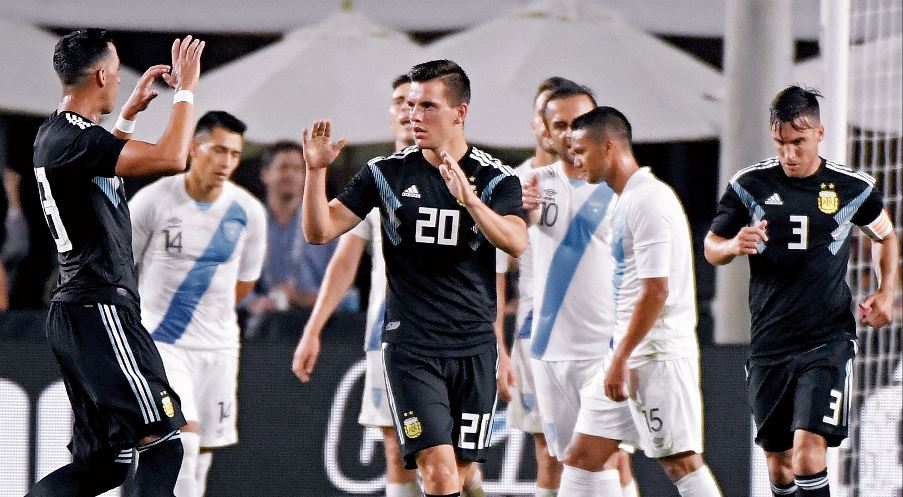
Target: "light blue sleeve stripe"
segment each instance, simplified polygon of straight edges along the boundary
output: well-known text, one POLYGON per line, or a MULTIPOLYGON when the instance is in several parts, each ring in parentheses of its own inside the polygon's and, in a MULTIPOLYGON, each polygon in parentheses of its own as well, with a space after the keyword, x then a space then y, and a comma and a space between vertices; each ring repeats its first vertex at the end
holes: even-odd
MULTIPOLYGON (((755 225, 764 219, 765 212, 763 208, 758 204, 750 193, 735 181, 731 181, 730 185, 746 207, 750 213, 752 220, 750 226, 755 225)), ((758 252, 761 253, 767 248, 764 242, 763 242, 757 245, 758 252)))
POLYGON ((201 299, 209 288, 213 278, 219 265, 229 260, 236 247, 242 231, 247 227, 248 219, 245 210, 236 202, 232 202, 205 250, 195 262, 173 295, 166 313, 153 333, 154 340, 166 343, 175 343, 185 332, 201 299))
POLYGON ((92 178, 92 182, 98 186, 104 194, 110 201, 114 207, 118 207, 121 200, 117 193, 116 189, 111 178, 97 176, 92 178))
POLYGON ((873 188, 869 186, 848 204, 838 211, 834 218, 839 227, 832 232, 832 236, 834 240, 829 246, 829 251, 835 256, 843 245, 852 227, 851 219, 869 196, 873 188))
POLYGON ((374 177, 378 191, 384 206, 382 213, 382 223, 386 234, 392 244, 397 246, 401 241, 398 229, 400 223, 394 211, 401 207, 401 204, 394 192, 391 189, 387 181, 382 173, 378 168, 376 164, 370 164, 369 168, 374 177))
MULTIPOLYGON (((482 202, 487 205, 491 202, 492 194, 497 186, 507 175, 501 174, 491 180, 484 189, 480 196, 482 202)), ((471 241, 470 246, 472 250, 476 251, 485 238, 475 224, 474 228, 476 232, 476 237, 471 241)))
POLYGON ((553 255, 538 316, 534 316, 536 324, 532 339, 531 353, 534 358, 542 359, 548 347, 555 322, 579 263, 589 244, 593 235, 609 209, 614 192, 607 184, 600 184, 581 207, 571 222, 563 239, 553 255))

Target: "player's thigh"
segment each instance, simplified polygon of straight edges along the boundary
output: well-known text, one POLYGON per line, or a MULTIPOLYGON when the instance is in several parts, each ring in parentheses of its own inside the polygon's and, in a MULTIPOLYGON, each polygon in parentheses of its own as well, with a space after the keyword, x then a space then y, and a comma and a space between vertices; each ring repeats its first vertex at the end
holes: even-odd
POLYGON ((237 443, 238 439, 237 421, 238 407, 237 395, 239 360, 237 355, 213 351, 206 351, 198 354, 199 364, 195 381, 197 387, 195 393, 201 427, 201 446, 207 448, 221 447, 237 443))
POLYGON ((124 306, 104 304, 72 304, 52 303, 47 324, 48 341, 59 361, 72 403, 76 424, 73 451, 76 459, 87 458, 100 449, 134 447, 141 438, 151 435, 162 435, 181 427, 185 422, 179 407, 179 399, 167 381, 162 361, 149 335, 140 322, 137 311, 124 306))
POLYGON ((639 445, 647 456, 653 458, 660 458, 686 452, 702 453, 702 402, 699 384, 699 364, 697 358, 679 358, 665 361, 651 361, 630 370, 629 382, 631 414, 640 436, 639 445))
POLYGON ((362 425, 376 428, 393 427, 392 416, 386 389, 385 374, 381 351, 367 351, 364 387, 358 423, 362 425))
POLYGON ((444 363, 445 358, 424 356, 410 352, 393 344, 383 344, 386 387, 393 421, 399 440, 400 447, 408 469, 416 469, 416 455, 421 450, 440 445, 451 445, 454 424, 444 363))
POLYGON ((507 424, 511 427, 529 433, 542 433, 542 424, 536 399, 534 378, 529 351, 529 340, 521 339, 516 339, 512 345, 511 361, 516 383, 510 387, 512 396, 507 408, 507 424))
POLYGON ((492 421, 497 405, 497 371, 498 355, 497 350, 494 346, 472 356, 456 358, 446 358, 446 377, 448 382, 451 412, 454 424, 452 434, 453 444, 458 462, 472 461, 483 462, 492 439, 492 421))
POLYGON ((793 444, 793 433, 792 426, 795 383, 794 374, 794 364, 789 360, 785 362, 765 365, 756 365, 751 361, 747 361, 746 370, 747 398, 756 428, 755 443, 767 451, 780 453, 790 449, 793 444))
POLYGON ((828 344, 801 357, 794 395, 793 430, 801 429, 821 435, 827 440, 829 446, 837 446, 848 434, 852 379, 852 364, 855 354, 854 342, 847 341, 828 344))
POLYGON ((601 437, 636 444, 639 436, 630 412, 630 407, 627 401, 617 402, 604 395, 604 383, 607 361, 605 361, 603 366, 585 386, 581 391, 580 409, 575 426, 575 432, 596 437, 601 437))

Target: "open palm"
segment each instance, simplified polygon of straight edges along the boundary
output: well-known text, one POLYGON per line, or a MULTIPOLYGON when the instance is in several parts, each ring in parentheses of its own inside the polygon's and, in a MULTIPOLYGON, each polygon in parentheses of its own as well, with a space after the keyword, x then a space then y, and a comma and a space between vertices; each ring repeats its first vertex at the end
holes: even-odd
POLYGON ((343 138, 333 143, 331 136, 331 122, 328 120, 318 120, 313 123, 310 133, 305 127, 302 132, 303 153, 308 169, 314 170, 324 168, 331 164, 336 158, 346 144, 346 140, 343 138))

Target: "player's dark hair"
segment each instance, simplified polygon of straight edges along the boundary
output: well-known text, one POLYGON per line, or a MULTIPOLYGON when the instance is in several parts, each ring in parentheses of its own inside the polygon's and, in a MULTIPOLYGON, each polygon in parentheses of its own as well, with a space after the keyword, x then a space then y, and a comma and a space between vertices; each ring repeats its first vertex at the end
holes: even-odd
POLYGON ((575 96, 583 95, 589 98, 594 107, 598 105, 595 99, 593 92, 589 87, 575 83, 575 82, 562 78, 561 85, 551 90, 548 97, 544 103, 541 114, 542 118, 545 119, 545 115, 549 102, 556 100, 563 99, 575 96))
POLYGON ((204 133, 208 133, 212 132, 213 128, 219 127, 231 132, 243 135, 247 128, 246 124, 228 112, 222 111, 209 111, 202 116, 198 121, 194 132, 194 136, 204 133))
POLYGON ((632 128, 630 123, 624 114, 612 107, 601 106, 594 109, 576 118, 571 125, 571 129, 575 131, 580 130, 585 130, 590 138, 596 142, 600 142, 606 138, 618 139, 632 147, 632 128))
POLYGON ((820 107, 817 99, 824 96, 817 90, 793 85, 779 92, 770 104, 770 123, 772 127, 779 127, 783 124, 788 123, 798 130, 803 129, 798 127, 798 119, 802 117, 814 119, 815 123, 820 122, 820 107))
POLYGON ((303 154, 303 148, 301 144, 297 142, 289 140, 282 140, 274 143, 267 147, 262 153, 260 157, 260 163, 262 168, 268 168, 272 163, 276 156, 281 153, 286 152, 296 151, 303 154))
POLYGON ((53 66, 55 71, 63 84, 68 86, 77 85, 83 82, 90 67, 109 53, 108 43, 112 43, 112 37, 104 30, 95 28, 75 30, 62 37, 55 45, 53 56, 53 66))
POLYGON ((434 60, 413 66, 408 74, 412 82, 424 82, 439 79, 444 83, 446 90, 446 95, 449 105, 454 107, 464 103, 469 103, 471 98, 470 81, 463 69, 454 62, 449 60, 434 60))
POLYGON ((578 84, 569 79, 558 76, 552 76, 542 81, 539 85, 534 96, 534 101, 545 92, 552 91, 565 86, 579 86, 578 84))
POLYGON ((406 73, 400 75, 393 80, 392 85, 393 90, 397 89, 400 85, 409 84, 411 81, 411 77, 406 73))

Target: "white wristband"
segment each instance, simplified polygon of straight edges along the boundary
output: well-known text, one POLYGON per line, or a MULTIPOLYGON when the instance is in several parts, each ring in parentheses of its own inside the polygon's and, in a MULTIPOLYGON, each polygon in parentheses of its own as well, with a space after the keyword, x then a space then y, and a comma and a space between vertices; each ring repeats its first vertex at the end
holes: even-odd
POLYGON ((186 102, 193 105, 194 96, 192 91, 183 89, 178 91, 174 95, 173 100, 173 104, 181 102, 186 102))
POLYGON ((115 124, 114 128, 119 130, 124 133, 131 134, 134 132, 137 119, 133 120, 129 120, 120 115, 117 120, 115 124))

